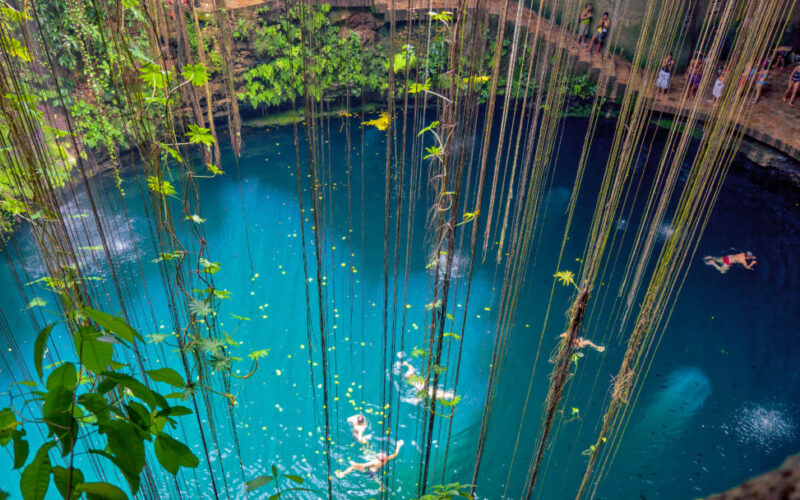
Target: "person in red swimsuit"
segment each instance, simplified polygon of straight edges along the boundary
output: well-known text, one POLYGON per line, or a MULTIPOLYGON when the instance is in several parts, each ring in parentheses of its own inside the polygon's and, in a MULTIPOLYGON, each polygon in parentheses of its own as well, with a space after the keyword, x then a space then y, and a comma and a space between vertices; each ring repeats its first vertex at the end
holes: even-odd
POLYGON ((704 262, 706 265, 710 265, 717 269, 721 273, 725 273, 735 264, 739 264, 748 269, 752 269, 756 262, 756 257, 749 251, 736 254, 731 254, 720 257, 708 256, 704 257, 704 262))

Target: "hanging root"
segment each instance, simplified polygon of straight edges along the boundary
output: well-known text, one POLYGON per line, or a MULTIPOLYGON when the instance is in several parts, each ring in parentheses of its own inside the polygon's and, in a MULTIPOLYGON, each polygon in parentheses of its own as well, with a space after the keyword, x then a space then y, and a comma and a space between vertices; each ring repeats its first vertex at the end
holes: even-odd
POLYGON ((573 351, 573 347, 584 318, 590 293, 590 286, 586 281, 578 294, 571 309, 572 313, 566 337, 560 345, 555 366, 551 375, 551 382, 546 401, 547 405, 543 427, 533 465, 530 474, 530 479, 525 499, 530 499, 537 479, 539 470, 549 438, 563 392, 570 375, 570 369, 573 351))

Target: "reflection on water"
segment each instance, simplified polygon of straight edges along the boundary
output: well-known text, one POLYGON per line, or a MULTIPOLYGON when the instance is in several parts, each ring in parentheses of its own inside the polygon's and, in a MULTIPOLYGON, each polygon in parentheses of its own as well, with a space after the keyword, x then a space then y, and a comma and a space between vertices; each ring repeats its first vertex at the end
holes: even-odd
POLYGON ((726 423, 722 427, 725 432, 733 435, 739 444, 747 446, 755 446, 767 453, 771 452, 776 448, 795 438, 796 425, 785 408, 780 405, 763 405, 749 402, 736 411, 730 423, 726 423))

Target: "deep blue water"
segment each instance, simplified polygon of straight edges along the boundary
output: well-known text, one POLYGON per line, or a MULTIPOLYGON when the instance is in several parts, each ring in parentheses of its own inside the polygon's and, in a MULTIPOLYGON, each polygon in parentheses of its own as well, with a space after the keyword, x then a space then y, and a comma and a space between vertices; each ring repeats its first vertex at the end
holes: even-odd
MULTIPOLYGON (((729 174, 633 410, 621 446, 597 491, 596 499, 690 498, 713 493, 775 466, 799 448, 800 350, 796 343, 800 318, 798 269, 790 263, 800 245, 798 190, 764 170, 736 163, 729 174), (702 264, 702 254, 720 255, 750 249, 759 259, 754 271, 735 269, 723 275, 702 264)), ((201 215, 211 258, 222 266, 214 277, 217 288, 232 292, 217 314, 222 328, 242 344, 238 356, 258 348, 271 350, 251 379, 233 382, 238 403, 235 413, 245 474, 239 470, 223 398, 219 398, 215 422, 220 429, 221 455, 212 457, 215 469, 223 466, 232 494, 242 494, 242 481, 267 472, 273 462, 306 478, 309 486, 325 489, 320 390, 312 397, 299 214, 291 127, 245 133, 239 183, 231 154, 223 162, 224 176, 200 181, 201 215), (251 318, 240 324, 231 314, 251 318)), ((382 371, 384 132, 365 129, 363 180, 359 129, 354 126, 351 183, 353 233, 349 230, 344 136, 336 118, 326 150, 324 211, 324 284, 327 294, 334 469, 363 459, 344 420, 357 411, 365 412, 375 434, 380 434, 381 388, 391 375, 382 371)), ((526 420, 519 422, 541 331, 566 218, 565 214, 586 125, 582 119, 568 119, 555 172, 544 199, 541 232, 534 244, 536 260, 527 273, 510 339, 478 485, 480 498, 519 498, 535 441, 551 366, 547 363, 571 300, 569 289, 557 287, 539 356, 526 420), (509 464, 519 428, 523 430, 513 468, 509 464)), ((615 284, 628 257, 624 245, 594 295, 586 337, 608 346, 606 353, 586 352, 569 387, 564 408, 579 408, 581 419, 560 422, 536 494, 540 499, 573 497, 587 462, 581 454, 594 440, 608 387, 626 346, 610 317, 616 298, 615 284)), ((105 231, 134 324, 145 335, 173 330, 140 189, 142 181, 131 167, 123 172, 126 214, 109 175, 95 179, 94 194, 104 214, 105 231)), ((470 483, 496 322, 497 296, 502 279, 490 257, 475 266, 458 392, 463 398, 456 413, 444 481, 470 483)), ((417 200, 406 299, 401 261, 399 299, 397 349, 407 354, 423 344, 431 279, 426 266, 425 214, 430 201, 423 192, 417 200)), ((25 304, 35 296, 54 300, 34 285, 23 285, 24 300, 6 262, 0 268, 0 287, 5 290, 2 312, 15 343, 0 342, 6 364, 0 366, 0 387, 32 375, 30 360, 36 329, 30 319, 52 320, 42 309, 26 310, 25 304), (18 348, 28 367, 16 366, 11 351, 18 348)), ((394 373, 391 400, 392 438, 407 442, 390 468, 393 498, 413 498, 419 461, 421 409, 410 388, 394 373)), ((614 127, 600 126, 562 267, 576 272, 614 127)), ((22 227, 9 245, 9 256, 23 284, 46 274, 29 233, 22 227)), ((86 250, 86 272, 103 278, 95 284, 99 301, 118 313, 118 300, 102 253, 86 250)), ((333 483, 341 498, 376 497, 377 488, 366 475, 354 474, 333 483)), ((183 471, 189 498, 211 495, 204 462, 196 471, 183 471)), ((312 302, 317 301, 307 180, 304 176, 306 237, 312 302)), ((70 224, 88 246, 100 244, 94 218, 74 218, 70 224)), ((149 364, 177 366, 177 356, 171 348, 149 344, 145 351, 149 364)), ((1 486, 18 496, 18 473, 10 471, 10 455, 0 453, 1 486)), ((447 427, 436 431, 432 484, 440 482, 447 427)), ((630 240, 641 208, 640 202, 621 216, 617 236, 630 240)), ((68 196, 67 213, 87 213, 88 195, 80 191, 68 196)), ((184 417, 186 441, 202 456, 194 417, 184 417)), ((55 333, 56 354, 69 357, 73 348, 62 330, 55 333)), ((463 286, 455 294, 457 317, 462 314, 463 286)), ((181 221, 182 239, 189 242, 189 222, 181 221)), ((449 366, 454 366, 454 343, 446 349, 449 366)), ((462 272, 466 268, 464 251, 456 258, 462 272)), ((244 360, 235 368, 246 373, 250 363, 244 360)), ((319 338, 314 339, 315 361, 319 361, 319 338)), ((391 367, 398 357, 390 351, 386 363, 391 367)), ((650 165, 635 173, 648 179, 650 165)), ((314 384, 322 380, 317 365, 314 384)))

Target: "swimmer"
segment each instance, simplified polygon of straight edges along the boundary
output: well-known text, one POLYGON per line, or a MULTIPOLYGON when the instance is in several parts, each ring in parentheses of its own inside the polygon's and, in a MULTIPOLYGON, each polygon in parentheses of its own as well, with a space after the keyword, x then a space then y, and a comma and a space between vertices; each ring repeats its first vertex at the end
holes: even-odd
POLYGON ((739 264, 748 269, 752 269, 756 262, 756 258, 750 251, 741 253, 727 255, 720 257, 708 256, 704 257, 704 262, 706 265, 710 265, 717 269, 721 273, 725 273, 735 264, 739 264))
MULTIPOLYGON (((416 369, 406 361, 402 361, 402 366, 405 366, 407 369, 404 375, 407 382, 420 392, 427 391, 429 397, 433 398, 433 389, 427 385, 427 382, 418 377, 416 369)), ((436 388, 436 399, 452 401, 456 397, 452 391, 447 391, 436 388)))
POLYGON ((368 425, 366 420, 363 414, 357 414, 347 418, 347 423, 351 425, 353 437, 360 444, 364 445, 369 444, 369 440, 372 438, 372 434, 366 435, 364 434, 368 425))
MULTIPOLYGON (((573 349, 581 349, 585 347, 590 347, 595 350, 599 352, 604 352, 606 348, 603 346, 599 346, 595 344, 591 341, 578 336, 573 342, 573 349)), ((563 332, 558 338, 566 338, 568 332, 563 332)))
POLYGON ((396 442, 396 448, 394 453, 390 455, 380 451, 375 458, 367 462, 361 463, 350 461, 350 466, 344 471, 335 471, 336 476, 341 479, 355 471, 366 473, 380 486, 381 491, 383 491, 383 486, 378 474, 384 465, 398 456, 400 449, 404 443, 403 439, 396 442))

